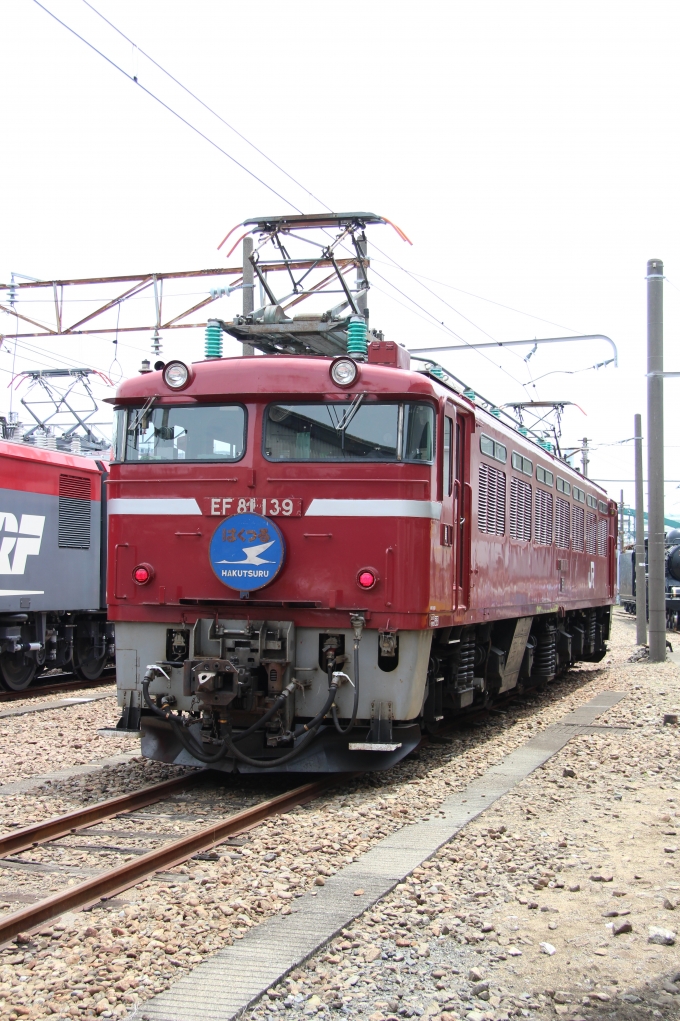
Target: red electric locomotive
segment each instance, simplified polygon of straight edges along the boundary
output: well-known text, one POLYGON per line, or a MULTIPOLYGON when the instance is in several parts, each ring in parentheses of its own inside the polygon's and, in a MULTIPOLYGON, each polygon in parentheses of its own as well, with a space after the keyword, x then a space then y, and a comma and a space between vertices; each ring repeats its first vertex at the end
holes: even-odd
MULTIPOLYGON (((522 431, 502 422, 439 377, 439 369, 413 370, 406 350, 366 331, 364 213, 325 221, 355 242, 358 284, 344 306, 323 316, 289 319, 270 289, 275 264, 268 264, 267 304, 228 323, 209 323, 209 359, 190 366, 176 360, 121 385, 116 398, 117 435, 109 485, 109 616, 115 623, 121 729, 141 729, 143 754, 169 762, 211 765, 222 770, 316 772, 389 767, 418 745, 423 729, 518 686, 548 682, 575 661, 602 659, 615 591, 616 508, 603 491, 522 431), (265 357, 220 358, 215 343, 221 329, 265 351, 265 357)), ((265 240, 301 226, 281 218, 251 223, 265 240)), ((245 284, 249 265, 266 276, 246 247, 245 284)), ((329 245, 322 265, 334 265, 334 251, 329 245)))
POLYGON ((106 466, 99 460, 31 446, 25 443, 0 441, 0 684, 9 690, 24 691, 41 671, 57 668, 73 671, 80 678, 97 679, 113 655, 113 626, 107 623, 105 604, 105 514, 102 515, 102 480, 106 475, 106 466))

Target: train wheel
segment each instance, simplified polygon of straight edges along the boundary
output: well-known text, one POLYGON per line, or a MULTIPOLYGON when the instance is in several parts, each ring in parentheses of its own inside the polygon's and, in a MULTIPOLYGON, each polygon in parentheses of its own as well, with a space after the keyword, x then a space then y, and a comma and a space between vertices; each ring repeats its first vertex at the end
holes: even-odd
POLYGON ((37 664, 34 658, 27 657, 23 652, 9 653, 0 653, 0 681, 5 690, 22 691, 28 688, 34 678, 37 668, 37 664))
POLYGON ((73 651, 73 671, 76 677, 82 680, 95 680, 99 678, 105 668, 107 660, 106 652, 103 656, 97 657, 89 635, 76 636, 73 651))

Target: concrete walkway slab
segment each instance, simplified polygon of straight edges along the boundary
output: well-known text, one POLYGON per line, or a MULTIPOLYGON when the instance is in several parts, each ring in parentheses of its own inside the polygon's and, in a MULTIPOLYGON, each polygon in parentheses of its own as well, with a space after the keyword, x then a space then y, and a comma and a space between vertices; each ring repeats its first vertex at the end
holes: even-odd
POLYGON ((252 929, 236 943, 217 952, 167 990, 142 1005, 141 1012, 154 1021, 232 1021, 270 988, 336 936, 338 932, 391 890, 465 826, 568 743, 578 732, 577 728, 591 725, 600 714, 625 697, 623 692, 605 691, 519 748, 466 787, 442 802, 438 816, 407 825, 382 840, 356 861, 329 879, 324 887, 297 900, 291 914, 274 916, 252 929))

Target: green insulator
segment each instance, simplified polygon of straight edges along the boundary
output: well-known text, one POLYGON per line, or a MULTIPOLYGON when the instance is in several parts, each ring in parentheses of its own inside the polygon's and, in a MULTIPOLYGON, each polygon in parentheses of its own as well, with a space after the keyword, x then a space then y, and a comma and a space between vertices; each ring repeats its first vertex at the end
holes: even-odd
POLYGON ((501 414, 501 410, 497 407, 493 407, 490 412, 494 417, 499 418, 500 418, 501 414))
POLYGON ((528 429, 523 426, 519 426, 518 429, 519 433, 523 436, 528 436, 528 429))
POLYGON ((441 366, 437 364, 432 364, 429 368, 430 374, 443 381, 449 378, 441 366))
POLYGON ((214 320, 209 320, 206 326, 205 335, 205 355, 206 359, 222 358, 222 330, 220 324, 214 320))
POLYGON ((476 398, 476 395, 474 391, 468 388, 463 391, 463 396, 470 400, 474 402, 476 398))
POLYGON ((365 360, 367 356, 367 325, 366 320, 363 316, 355 315, 350 318, 347 333, 347 354, 358 360, 365 360))

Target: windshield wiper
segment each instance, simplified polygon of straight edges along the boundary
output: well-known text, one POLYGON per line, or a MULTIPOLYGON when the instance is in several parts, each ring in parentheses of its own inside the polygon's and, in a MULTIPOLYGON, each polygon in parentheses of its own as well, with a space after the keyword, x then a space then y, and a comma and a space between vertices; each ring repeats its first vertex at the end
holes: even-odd
POLYGON ((345 432, 353 418, 354 418, 360 407, 367 392, 363 392, 357 395, 350 406, 345 413, 341 421, 334 425, 335 430, 338 432, 345 432))
POLYGON ((154 395, 148 398, 132 422, 128 425, 127 432, 132 432, 136 431, 146 414, 151 408, 155 402, 159 399, 159 395, 154 395))

